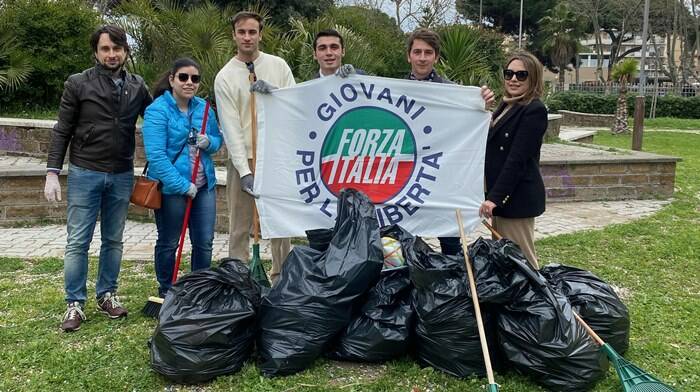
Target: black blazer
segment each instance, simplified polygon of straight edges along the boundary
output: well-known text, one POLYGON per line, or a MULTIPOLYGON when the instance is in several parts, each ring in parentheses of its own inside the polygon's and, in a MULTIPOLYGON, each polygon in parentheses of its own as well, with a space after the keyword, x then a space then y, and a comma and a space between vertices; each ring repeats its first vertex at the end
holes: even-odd
MULTIPOLYGON (((547 127, 547 109, 540 100, 536 99, 526 105, 516 104, 489 130, 487 142, 485 163, 486 199, 496 204, 493 215, 509 218, 529 218, 541 215, 545 209, 545 188, 539 169, 540 153, 543 137, 547 127)), ((493 114, 494 120, 505 108, 506 104, 501 104, 493 114)))

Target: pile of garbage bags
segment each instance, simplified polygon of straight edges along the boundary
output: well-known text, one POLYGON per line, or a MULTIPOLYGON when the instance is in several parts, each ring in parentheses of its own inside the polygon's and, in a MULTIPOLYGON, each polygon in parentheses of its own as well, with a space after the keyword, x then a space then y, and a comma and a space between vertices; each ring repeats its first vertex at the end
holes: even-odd
MULTIPOLYGON (((350 189, 340 193, 335 228, 308 230, 309 246, 295 246, 286 260, 276 285, 263 295, 244 264, 234 260, 225 261, 219 268, 192 274, 180 280, 167 295, 154 336, 150 341, 152 369, 177 382, 200 382, 238 370, 256 348, 259 368, 265 377, 284 376, 307 369, 319 357, 358 362, 382 362, 411 355, 422 366, 429 366, 457 377, 481 376, 486 373, 463 254, 450 256, 434 251, 427 243, 396 225, 380 228, 371 202, 363 193, 350 189)), ((528 376, 544 387, 563 391, 586 390, 606 374, 608 360, 572 315, 576 312, 620 353, 629 347, 629 312, 610 286, 588 271, 556 264, 535 270, 512 241, 479 239, 468 247, 493 368, 512 369, 528 376)))

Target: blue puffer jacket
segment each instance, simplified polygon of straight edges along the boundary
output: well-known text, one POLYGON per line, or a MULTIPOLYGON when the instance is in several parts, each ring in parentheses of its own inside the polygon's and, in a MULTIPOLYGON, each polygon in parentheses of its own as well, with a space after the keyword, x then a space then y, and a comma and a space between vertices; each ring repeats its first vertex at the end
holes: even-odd
MULTIPOLYGON (((200 133, 204 114, 205 101, 198 97, 191 99, 189 105, 188 114, 180 111, 171 92, 167 91, 146 108, 142 130, 146 157, 149 163, 148 172, 148 177, 162 182, 162 194, 185 194, 191 182, 192 166, 189 155, 189 146, 185 146, 175 162, 171 164, 187 140, 189 129, 194 128, 200 133)), ((209 189, 213 189, 216 184, 214 165, 211 156, 221 147, 222 139, 214 112, 211 108, 209 113, 206 133, 211 143, 206 150, 201 150, 199 170, 203 170, 206 175, 209 189)))

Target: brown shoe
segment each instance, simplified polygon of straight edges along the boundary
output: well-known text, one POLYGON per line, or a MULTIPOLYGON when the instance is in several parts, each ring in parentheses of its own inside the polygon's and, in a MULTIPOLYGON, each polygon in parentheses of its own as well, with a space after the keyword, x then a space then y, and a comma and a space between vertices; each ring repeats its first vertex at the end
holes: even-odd
POLYGON ((102 297, 97 300, 97 310, 102 313, 113 319, 124 317, 126 317, 128 313, 126 309, 122 306, 117 297, 112 293, 108 292, 102 297))
POLYGON ((79 302, 68 303, 67 309, 64 315, 60 327, 64 332, 68 332, 79 331, 82 321, 86 320, 86 317, 79 302))

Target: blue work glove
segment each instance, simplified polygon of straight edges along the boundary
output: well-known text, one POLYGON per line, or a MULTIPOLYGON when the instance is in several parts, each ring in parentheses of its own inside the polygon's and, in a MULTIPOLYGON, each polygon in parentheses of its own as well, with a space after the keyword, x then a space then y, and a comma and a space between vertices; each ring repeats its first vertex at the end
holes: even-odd
POLYGON ((241 190, 254 198, 259 198, 259 195, 255 194, 253 190, 254 178, 252 174, 248 174, 246 175, 240 179, 241 190))
POLYGON ((196 145, 199 149, 204 150, 205 150, 210 146, 210 142, 207 136, 202 134, 198 134, 197 137, 196 145))
POLYGON ((256 80, 250 87, 250 92, 255 92, 263 94, 269 94, 274 90, 278 89, 278 87, 274 86, 263 80, 256 80))
POLYGON ((347 78, 347 77, 356 73, 354 66, 350 64, 343 64, 338 69, 335 74, 340 77, 343 78, 347 78))
POLYGON ((192 199, 193 199, 196 197, 197 191, 198 191, 196 186, 194 184, 190 183, 188 190, 186 191, 186 195, 192 199))

